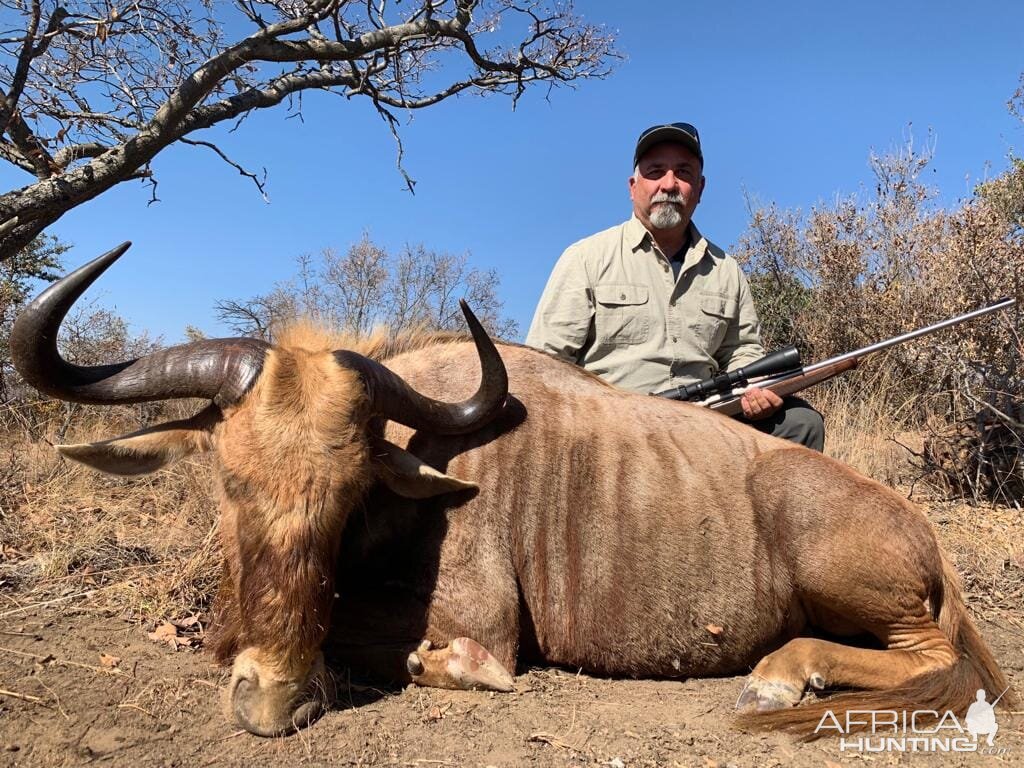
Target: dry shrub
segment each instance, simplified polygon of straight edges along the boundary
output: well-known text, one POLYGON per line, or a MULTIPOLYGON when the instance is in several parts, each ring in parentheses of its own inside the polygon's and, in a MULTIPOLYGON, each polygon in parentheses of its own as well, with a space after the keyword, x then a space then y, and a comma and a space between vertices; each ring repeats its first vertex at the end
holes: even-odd
MULTIPOLYGON (((749 272, 769 348, 797 344, 806 362, 821 361, 983 307, 1002 297, 1024 298, 1024 163, 1015 160, 1008 172, 979 187, 975 195, 951 212, 937 207, 936 193, 920 180, 931 159, 931 147, 916 151, 911 141, 903 150, 871 160, 877 183, 872 195, 847 197, 814 208, 807 214, 751 204, 751 224, 736 253, 749 272)), ((975 500, 992 499, 997 488, 1004 501, 1020 504, 1021 496, 1008 490, 1024 488, 1024 372, 1018 363, 1024 351, 1024 308, 1019 304, 1011 310, 963 324, 888 350, 825 396, 830 441, 842 437, 849 423, 866 419, 867 434, 878 430, 870 424, 896 421, 901 431, 940 427, 930 438, 933 445, 949 425, 974 425, 972 454, 981 458, 971 466, 923 461, 922 469, 947 475, 941 482, 975 500), (993 422, 1001 425, 999 467, 987 460, 993 422), (1019 476, 1020 483, 1007 482, 1006 474, 1019 476)))
POLYGON ((1019 508, 1019 500, 1024 498, 1024 453, 1021 443, 1021 435, 1002 422, 986 417, 986 413, 979 413, 974 421, 930 424, 919 457, 922 468, 927 472, 932 486, 944 497, 974 499, 979 491, 985 497, 1019 508), (969 488, 963 485, 966 478, 970 483, 969 488))

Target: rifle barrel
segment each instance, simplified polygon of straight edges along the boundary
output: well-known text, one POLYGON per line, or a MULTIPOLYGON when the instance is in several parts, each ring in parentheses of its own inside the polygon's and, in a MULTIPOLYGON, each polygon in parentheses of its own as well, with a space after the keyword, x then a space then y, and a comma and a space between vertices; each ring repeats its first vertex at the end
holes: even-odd
POLYGON ((804 368, 804 373, 810 373, 830 365, 850 359, 858 358, 937 331, 993 312, 1007 308, 1015 304, 1015 299, 1008 298, 986 307, 972 311, 962 315, 873 344, 858 350, 840 355, 804 368))

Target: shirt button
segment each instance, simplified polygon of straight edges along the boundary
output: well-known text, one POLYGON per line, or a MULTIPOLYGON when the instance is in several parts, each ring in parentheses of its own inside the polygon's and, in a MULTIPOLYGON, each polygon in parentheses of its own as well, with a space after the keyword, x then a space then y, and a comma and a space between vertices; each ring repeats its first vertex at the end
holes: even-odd
POLYGON ((675 336, 672 337, 672 342, 675 343, 677 342, 677 337, 675 336))
POLYGON ((621 293, 619 297, 621 301, 626 299, 626 295, 623 293, 621 293))

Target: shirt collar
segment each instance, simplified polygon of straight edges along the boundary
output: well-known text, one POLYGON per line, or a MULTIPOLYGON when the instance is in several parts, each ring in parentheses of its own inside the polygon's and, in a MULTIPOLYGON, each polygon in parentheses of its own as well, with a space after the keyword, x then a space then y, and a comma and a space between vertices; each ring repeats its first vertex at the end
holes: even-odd
POLYGON ((697 262, 701 259, 707 251, 708 247, 708 242, 700 232, 694 223, 691 221, 689 226, 690 240, 689 252, 693 253, 697 258, 697 262))
MULTIPOLYGON (((653 244, 653 238, 640 220, 634 214, 626 224, 626 243, 634 252, 646 244, 653 244)), ((685 257, 694 256, 692 260, 688 258, 684 260, 690 263, 698 263, 707 251, 708 243, 695 224, 691 221, 689 225, 689 242, 686 248, 685 257)), ((676 254, 667 254, 669 259, 676 254)))
POLYGON ((650 234, 639 219, 634 214, 626 224, 625 235, 626 243, 634 252, 644 245, 645 241, 650 238, 650 234))

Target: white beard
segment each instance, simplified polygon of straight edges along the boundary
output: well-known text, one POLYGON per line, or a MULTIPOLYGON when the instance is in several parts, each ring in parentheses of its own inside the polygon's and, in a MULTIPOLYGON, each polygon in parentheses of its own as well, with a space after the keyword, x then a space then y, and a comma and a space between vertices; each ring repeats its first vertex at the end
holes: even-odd
POLYGON ((650 215, 650 220, 651 224, 654 228, 662 230, 675 228, 683 222, 683 216, 678 206, 670 203, 663 202, 661 203, 653 204, 650 215))

